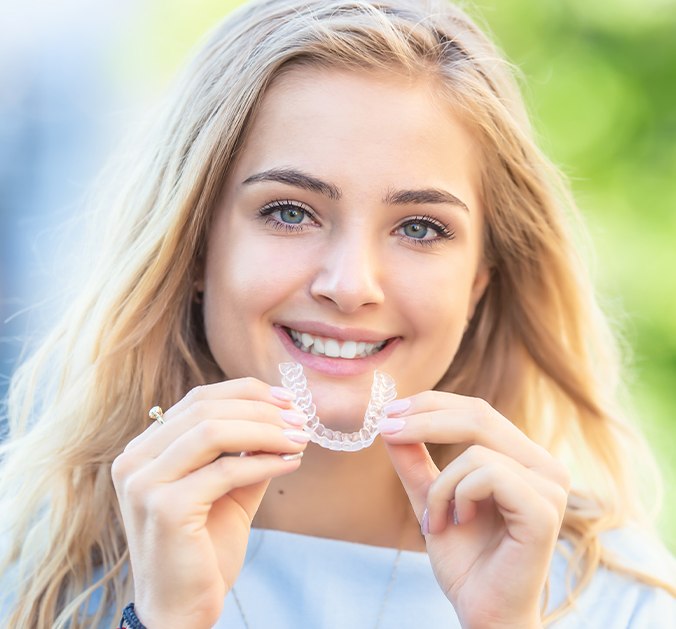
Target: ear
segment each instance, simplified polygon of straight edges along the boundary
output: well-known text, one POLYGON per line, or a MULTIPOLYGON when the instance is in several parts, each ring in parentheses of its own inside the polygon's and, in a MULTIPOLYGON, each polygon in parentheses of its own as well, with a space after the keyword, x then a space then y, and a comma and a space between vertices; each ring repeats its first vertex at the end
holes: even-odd
POLYGON ((491 273, 491 267, 488 266, 486 262, 482 260, 479 265, 471 289, 469 305, 467 317, 467 321, 471 320, 477 305, 484 293, 490 281, 491 273))

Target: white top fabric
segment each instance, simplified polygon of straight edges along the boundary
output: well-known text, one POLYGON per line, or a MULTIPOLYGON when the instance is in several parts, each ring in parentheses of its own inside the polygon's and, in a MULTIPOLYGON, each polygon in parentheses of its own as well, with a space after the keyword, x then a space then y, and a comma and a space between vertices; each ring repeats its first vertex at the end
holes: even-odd
MULTIPOLYGON (((460 625, 451 604, 444 596, 434 577, 427 554, 423 552, 402 551, 392 579, 397 550, 269 530, 253 529, 245 562, 234 589, 246 617, 245 623, 232 592, 226 597, 223 611, 214 629, 299 629, 457 629, 460 625)), ((676 600, 660 588, 653 588, 609 570, 599 569, 570 612, 563 618, 547 627, 555 629, 676 629, 676 600)), ((603 534, 602 542, 628 565, 648 571, 671 583, 676 581, 673 559, 662 547, 648 541, 635 532, 625 529, 603 534)), ((552 558, 549 610, 555 608, 565 597, 566 560, 562 546, 552 558)), ((13 569, 8 569, 0 583, 0 621, 7 618, 7 605, 12 598, 16 581, 13 569)), ((104 629, 119 626, 111 611, 100 627, 104 629)), ((97 591, 89 601, 89 613, 94 613, 100 603, 97 591)))
MULTIPOLYGON (((397 550, 276 531, 253 529, 244 566, 235 587, 235 593, 246 618, 246 624, 232 592, 227 596, 224 609, 215 629, 297 629, 301 628, 324 629, 424 628, 455 629, 461 627, 452 606, 436 582, 427 554, 423 552, 402 551, 393 579, 392 573, 397 554, 397 550), (383 608, 382 602, 389 584, 390 589, 383 608)), ((577 602, 574 610, 550 626, 559 629, 599 628, 676 629, 676 601, 662 589, 652 588, 608 570, 600 569, 577 602)), ((670 558, 630 531, 617 531, 604 535, 604 544, 631 565, 646 569, 650 566, 660 574, 673 582, 674 574, 668 575, 670 558)), ((565 581, 566 561, 561 548, 554 556, 551 572, 550 610, 565 599, 565 581)))

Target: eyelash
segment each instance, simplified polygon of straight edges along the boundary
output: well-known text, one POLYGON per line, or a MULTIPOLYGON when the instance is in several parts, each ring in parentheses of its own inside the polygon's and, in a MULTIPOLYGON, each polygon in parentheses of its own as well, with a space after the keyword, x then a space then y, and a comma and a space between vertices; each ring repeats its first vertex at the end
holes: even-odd
MULTIPOLYGON (((275 200, 258 210, 259 217, 263 219, 266 225, 278 230, 289 232, 303 232, 307 225, 303 223, 295 224, 287 223, 274 217, 273 213, 289 208, 299 210, 316 224, 319 224, 312 210, 304 204, 296 201, 286 200, 275 200)), ((453 240, 456 232, 448 225, 429 215, 419 215, 408 218, 395 229, 399 230, 409 225, 418 223, 432 229, 437 233, 437 237, 430 239, 419 239, 401 235, 400 238, 405 241, 420 246, 431 247, 443 241, 453 240)))
POLYGON ((258 212, 260 217, 264 219, 265 224, 275 229, 291 232, 299 232, 305 229, 305 224, 294 224, 283 222, 272 216, 274 212, 277 212, 287 208, 291 208, 299 210, 306 216, 311 219, 316 223, 317 221, 314 214, 309 207, 297 201, 285 200, 276 200, 261 208, 258 212))
POLYGON ((408 242, 412 242, 417 245, 429 247, 438 244, 442 241, 449 241, 455 238, 455 231, 450 228, 450 226, 431 216, 427 215, 420 215, 409 218, 399 225, 397 229, 401 229, 409 225, 418 223, 434 230, 437 234, 437 238, 423 240, 404 236, 400 237, 408 242))

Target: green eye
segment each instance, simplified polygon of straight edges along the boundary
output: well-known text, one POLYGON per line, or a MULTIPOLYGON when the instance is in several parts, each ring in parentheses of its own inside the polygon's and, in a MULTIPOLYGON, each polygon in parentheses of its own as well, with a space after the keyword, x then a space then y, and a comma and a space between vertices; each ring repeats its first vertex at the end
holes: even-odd
POLYGON ((398 235, 403 239, 410 244, 430 246, 442 243, 442 242, 452 240, 456 233, 439 220, 433 217, 425 215, 411 217, 397 228, 398 235))
POLYGON ((414 222, 405 225, 403 228, 405 236, 415 239, 424 239, 427 235, 429 230, 428 226, 418 222, 414 222))
POLYGON ((279 210, 279 216, 282 221, 286 223, 294 224, 298 224, 302 222, 305 215, 305 213, 302 209, 292 206, 288 206, 284 208, 279 210))

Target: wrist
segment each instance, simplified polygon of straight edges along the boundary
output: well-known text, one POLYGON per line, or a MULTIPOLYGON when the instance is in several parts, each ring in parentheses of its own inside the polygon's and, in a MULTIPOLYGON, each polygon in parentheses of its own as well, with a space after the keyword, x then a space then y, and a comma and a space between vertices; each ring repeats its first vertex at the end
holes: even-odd
POLYGON ((476 619, 466 624, 461 620, 461 626, 466 629, 543 629, 544 626, 539 611, 537 614, 519 618, 520 619, 500 620, 495 618, 489 619, 485 618, 481 619, 476 619))
POLYGON ((507 622, 498 622, 490 625, 490 629, 543 629, 543 623, 539 613, 537 615, 507 622))
POLYGON ((138 617, 136 612, 134 603, 130 602, 124 609, 119 625, 119 629, 147 629, 147 628, 138 617))

